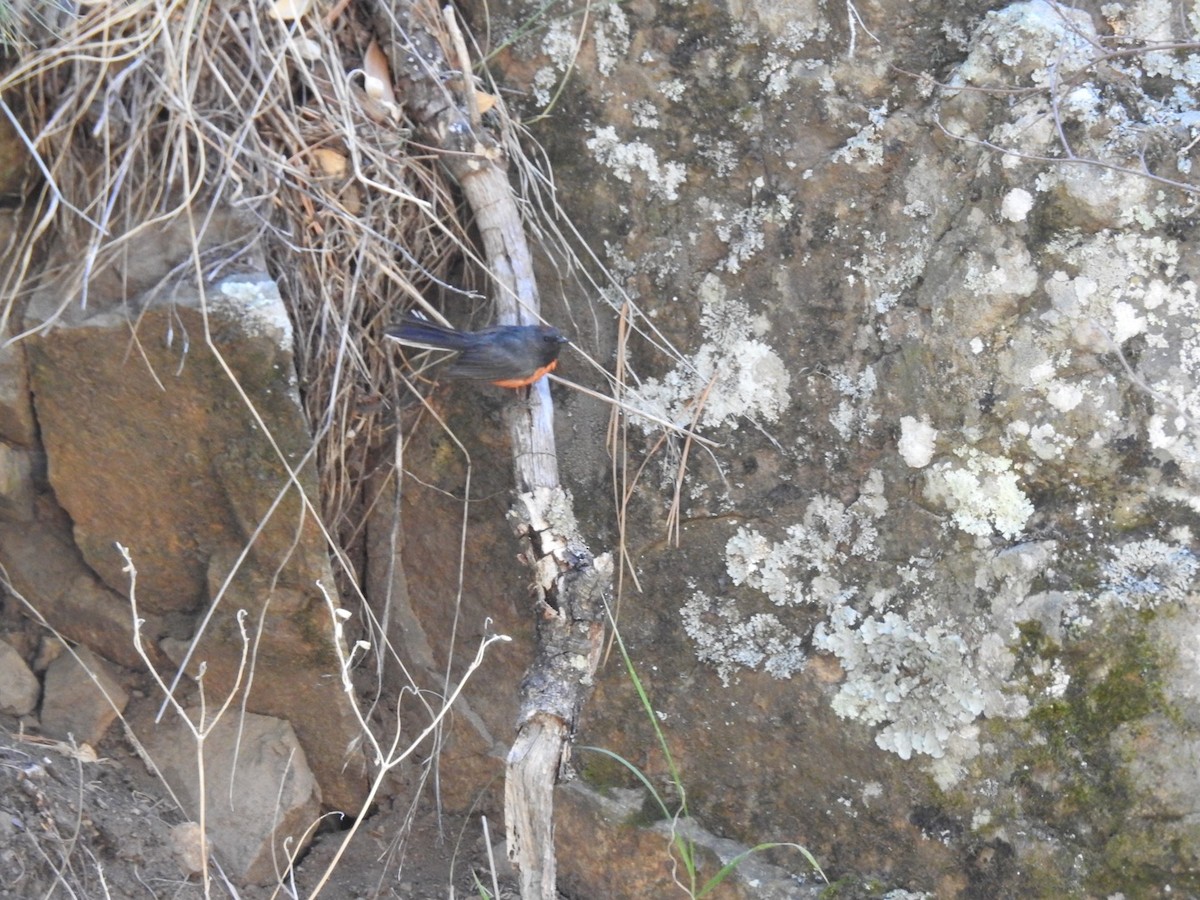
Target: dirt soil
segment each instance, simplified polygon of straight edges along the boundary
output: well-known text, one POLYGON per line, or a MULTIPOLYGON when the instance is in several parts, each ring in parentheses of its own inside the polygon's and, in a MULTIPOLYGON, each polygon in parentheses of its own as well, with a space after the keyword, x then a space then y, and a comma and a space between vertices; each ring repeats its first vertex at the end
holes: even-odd
MULTIPOLYGON (((20 733, 17 720, 0 716, 0 898, 175 898, 183 900, 205 896, 198 873, 189 873, 198 863, 196 833, 164 788, 151 777, 120 736, 109 736, 96 754, 20 733)), ((381 808, 365 824, 336 865, 320 896, 333 899, 398 898, 421 900, 482 896, 475 884, 476 872, 491 894, 492 882, 479 817, 441 820, 423 809, 410 818, 404 810, 381 808)), ((210 896, 255 900, 272 897, 309 897, 335 857, 345 833, 332 828, 318 837, 285 887, 230 885, 216 866, 210 871, 210 896)), ((517 897, 512 881, 500 880, 501 897, 517 897)), ((491 824, 493 841, 500 825, 491 824)))

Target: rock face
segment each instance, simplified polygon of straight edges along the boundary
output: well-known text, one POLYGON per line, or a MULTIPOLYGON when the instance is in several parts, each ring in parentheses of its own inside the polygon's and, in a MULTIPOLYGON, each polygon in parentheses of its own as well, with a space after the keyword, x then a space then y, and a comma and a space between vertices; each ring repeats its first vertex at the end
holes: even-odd
MULTIPOLYGON (((223 718, 215 723, 205 722, 203 709, 190 709, 187 718, 206 732, 203 739, 203 783, 197 761, 197 740, 192 730, 174 718, 153 732, 145 747, 169 785, 179 794, 187 812, 199 817, 203 790, 206 833, 223 866, 238 883, 269 883, 283 876, 290 860, 305 849, 317 822, 321 801, 320 790, 291 726, 287 722, 253 714, 223 718)), ((198 861, 184 866, 195 872, 198 861)))
MULTIPOLYGON (((527 89, 525 120, 555 97, 555 126, 533 132, 556 167, 556 197, 615 275, 595 291, 557 280, 571 266, 545 266, 542 291, 566 297, 545 313, 605 370, 622 372, 622 404, 697 430, 718 446, 681 443, 635 415, 620 447, 605 445, 609 407, 558 387, 561 471, 598 549, 621 547, 622 593, 613 610, 654 714, 650 716, 615 653, 600 673, 578 740, 616 753, 645 776, 582 751, 573 763, 588 790, 562 791, 558 860, 563 886, 616 898, 671 890, 676 876, 647 783, 673 807, 686 792, 689 832, 721 861, 736 847, 775 841, 806 845, 846 897, 902 891, 945 897, 1200 895, 1200 711, 1196 528, 1200 528, 1200 301, 1196 288, 1197 16, 1155 0, 1070 7, 1048 2, 702 2, 609 4, 529 30, 528 3, 475 5, 502 45, 489 63, 505 86, 527 89), (619 315, 631 335, 616 358, 619 315)), ((331 583, 326 550, 304 497, 315 494, 282 307, 261 266, 204 279, 203 294, 168 277, 188 242, 171 232, 134 246, 124 265, 79 291, 45 289, 29 303, 26 325, 53 325, 0 352, 0 554, 11 582, 61 632, 135 666, 122 543, 135 563, 146 653, 166 673, 185 664, 213 698, 235 683, 242 648, 236 610, 255 639, 249 709, 290 720, 328 805, 349 806, 363 794, 357 767, 343 765, 356 726, 340 686, 320 584, 331 583)), ((440 796, 450 809, 496 809, 495 788, 533 635, 526 573, 502 522, 511 480, 497 392, 460 385, 433 395, 445 432, 402 415, 401 492, 373 506, 363 542, 371 602, 404 670, 377 708, 423 724, 491 630, 515 638, 492 650, 436 736, 440 796)), ((793 848, 764 855, 772 881, 809 891, 813 873, 793 848)), ((592 369, 570 352, 560 371, 585 383, 592 369)), ((414 762, 397 779, 424 777, 414 762)), ((755 896, 745 880, 729 896, 755 896)))
POLYGON ((0 713, 7 715, 23 716, 33 711, 36 706, 40 690, 38 680, 17 651, 8 642, 0 641, 0 713))
POLYGON ((51 737, 96 745, 116 718, 123 712, 128 701, 128 695, 107 663, 86 647, 81 646, 74 651, 60 654, 47 668, 44 678, 44 695, 40 716, 41 731, 51 737))
MULTIPOLYGON (((334 591, 326 546, 313 505, 317 492, 308 431, 296 388, 291 325, 274 282, 253 264, 196 287, 195 279, 171 274, 190 249, 181 225, 133 242, 127 266, 98 273, 83 297, 50 286, 33 297, 25 310, 25 327, 38 333, 22 341, 45 468, 45 487, 31 520, 0 525, 3 560, 15 584, 52 626, 128 667, 145 667, 135 645, 129 595, 134 592, 144 654, 170 682, 178 665, 194 676, 203 665, 207 702, 221 702, 239 681, 249 710, 285 717, 299 734, 331 806, 353 810, 366 791, 361 761, 349 749, 359 732, 350 701, 340 687, 330 611, 318 583, 334 591), (137 578, 135 587, 120 547, 126 548, 137 578), (250 666, 238 676, 244 654, 250 666)), ((206 241, 250 242, 250 235, 234 217, 216 217, 206 241)))
MULTIPOLYGON (((248 561, 278 575, 282 585, 310 584, 328 573, 311 520, 307 527, 297 485, 288 480, 287 465, 300 471, 309 442, 294 385, 291 327, 273 282, 260 273, 245 273, 208 285, 203 298, 190 285, 142 297, 133 329, 127 311, 93 295, 86 310, 72 304, 61 310, 57 295, 41 294, 27 313, 32 325, 53 321, 54 327, 30 343, 31 378, 50 484, 72 523, 74 543, 111 590, 128 594, 130 578, 114 540, 129 548, 136 569, 139 606, 151 613, 196 612, 210 600, 210 579, 219 585, 231 572, 214 570, 214 558, 226 549, 249 545, 248 561), (278 427, 277 450, 262 433, 255 416, 278 427), (254 398, 250 410, 239 397, 254 398)), ((311 473, 304 473, 299 487, 312 487, 311 473)))
MULTIPOLYGON (((144 664, 134 645, 128 600, 118 592, 107 588, 87 565, 72 542, 69 526, 57 520, 62 511, 51 510, 51 521, 37 520, 19 523, 0 523, 0 556, 13 587, 32 602, 40 617, 67 638, 101 649, 106 657, 129 668, 139 668, 144 664)), ((150 636, 166 633, 166 626, 161 616, 146 613, 144 629, 150 636)), ((166 657, 151 643, 146 650, 157 663, 166 663, 166 657)))
MULTIPOLYGON (((653 455, 656 433, 632 443, 620 489, 598 438, 606 410, 569 392, 560 393, 564 474, 601 547, 615 544, 613 500, 636 478, 622 536, 638 586, 627 573, 619 623, 687 788, 690 813, 711 831, 746 843, 790 839, 808 845, 832 877, 952 897, 1195 890, 1199 769, 1193 752, 1200 707, 1193 682, 1197 625, 1198 362, 1192 119, 1195 58, 1108 50, 1192 39, 1200 23, 1162 14, 1162 4, 1135 1, 1097 13, 1049 3, 793 3, 610 5, 589 22, 577 57, 571 23, 553 23, 498 55, 506 84, 530 87, 528 114, 567 78, 553 128, 536 132, 556 167, 557 196, 620 277, 604 299, 580 292, 552 317, 602 364, 611 365, 614 333, 603 304, 630 301, 635 332, 622 360, 631 390, 621 399, 724 441, 711 457, 692 445, 681 482, 678 453, 653 455), (680 546, 667 542, 671 505, 678 504, 680 546), (679 359, 655 351, 669 339, 679 359)), ((586 713, 582 742, 616 750, 663 790, 671 779, 656 737, 621 667, 609 662, 586 713)), ((460 390, 449 414, 471 449, 487 444, 488 425, 460 390)), ((577 830, 560 829, 560 871, 575 885, 589 883, 577 830)), ((594 787, 642 789, 625 769, 582 766, 594 787)), ((486 718, 504 689, 499 679, 466 694, 486 718)), ((516 5, 489 8, 490 21, 524 21, 516 5)), ((471 553, 466 570, 492 571, 492 557, 471 553)), ((564 374, 586 380, 587 367, 568 357, 564 374)), ((405 525, 419 534, 427 519, 415 508, 405 525)), ((421 620, 436 647, 437 624, 421 620)))

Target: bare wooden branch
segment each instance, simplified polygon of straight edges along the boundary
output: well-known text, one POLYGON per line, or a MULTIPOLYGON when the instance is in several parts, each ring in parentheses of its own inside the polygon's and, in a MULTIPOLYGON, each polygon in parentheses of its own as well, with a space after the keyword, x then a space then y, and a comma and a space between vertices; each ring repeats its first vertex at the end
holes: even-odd
MULTIPOLYGON (((537 635, 535 658, 523 681, 517 738, 508 756, 505 792, 508 853, 520 875, 524 900, 552 900, 557 896, 553 825, 553 788, 563 774, 579 712, 590 690, 604 639, 604 595, 613 578, 610 555, 594 558, 581 539, 568 494, 560 487, 553 427, 553 408, 547 380, 542 378, 524 397, 516 396, 507 411, 518 495, 508 517, 524 545, 523 554, 533 573, 537 635)), ((428 143, 443 151, 442 162, 459 184, 475 215, 492 280, 497 322, 531 324, 540 321, 540 306, 531 256, 499 142, 472 124, 472 118, 446 87, 452 68, 436 35, 427 30, 442 19, 426 0, 399 6, 400 20, 379 20, 393 36, 392 67, 401 82, 407 108, 428 143)), ((475 91, 470 71, 460 73, 463 92, 475 91)))
POLYGON ((509 753, 505 787, 505 816, 509 858, 518 868, 521 879, 522 900, 557 900, 555 855, 553 835, 553 790, 568 735, 564 721, 553 716, 539 716, 523 725, 509 753))

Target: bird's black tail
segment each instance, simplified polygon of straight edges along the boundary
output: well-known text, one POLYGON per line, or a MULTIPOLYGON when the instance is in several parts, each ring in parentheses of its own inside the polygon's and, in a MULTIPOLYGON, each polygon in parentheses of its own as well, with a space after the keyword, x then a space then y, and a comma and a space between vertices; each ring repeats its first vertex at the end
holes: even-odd
POLYGON ((410 315, 401 322, 385 328, 385 335, 407 346, 423 349, 462 351, 471 346, 472 335, 436 324, 427 320, 410 315))

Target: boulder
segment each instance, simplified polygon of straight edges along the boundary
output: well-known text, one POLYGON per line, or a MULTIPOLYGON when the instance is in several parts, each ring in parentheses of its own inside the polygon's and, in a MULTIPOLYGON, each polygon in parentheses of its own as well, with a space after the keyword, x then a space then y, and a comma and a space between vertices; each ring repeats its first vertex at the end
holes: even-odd
POLYGON ((44 678, 44 693, 41 710, 41 729, 46 736, 97 746, 113 722, 124 710, 129 697, 109 664, 86 647, 80 646, 58 656, 47 668, 44 678))
POLYGON ((286 721, 256 714, 241 714, 232 706, 219 721, 204 721, 205 709, 187 709, 190 726, 179 719, 174 711, 143 740, 147 755, 195 821, 173 832, 184 869, 198 869, 198 829, 190 826, 200 822, 203 796, 203 822, 211 853, 215 852, 229 876, 240 884, 274 882, 286 873, 291 859, 305 850, 319 819, 322 793, 294 731, 286 721), (198 747, 202 748, 203 768, 198 763, 198 747))
MULTIPOLYGON (((37 334, 25 341, 37 417, 53 497, 70 519, 72 549, 103 583, 105 627, 86 639, 100 652, 125 662, 133 652, 131 601, 142 624, 143 652, 162 667, 161 640, 195 642, 210 673, 209 690, 230 691, 245 648, 237 622, 243 615, 257 644, 258 677, 250 680, 246 708, 287 717, 306 744, 327 803, 353 811, 367 789, 361 758, 350 750, 358 733, 358 720, 341 685, 331 617, 322 588, 335 593, 327 546, 318 519, 319 503, 312 445, 298 391, 291 324, 277 288, 250 249, 239 266, 199 285, 190 265, 178 266, 196 247, 182 222, 134 238, 119 266, 97 268, 83 295, 48 286, 30 300, 24 323, 37 334)), ((233 214, 215 214, 198 250, 252 242, 246 222, 233 214)), ((55 607, 70 590, 40 593, 39 611, 53 624, 68 619, 55 607)), ((175 672, 163 669, 164 680, 175 682, 175 672)), ((25 553, 29 573, 37 564, 25 553)))
POLYGON ((0 640, 0 713, 21 717, 35 710, 40 692, 40 683, 19 653, 8 642, 0 640))

